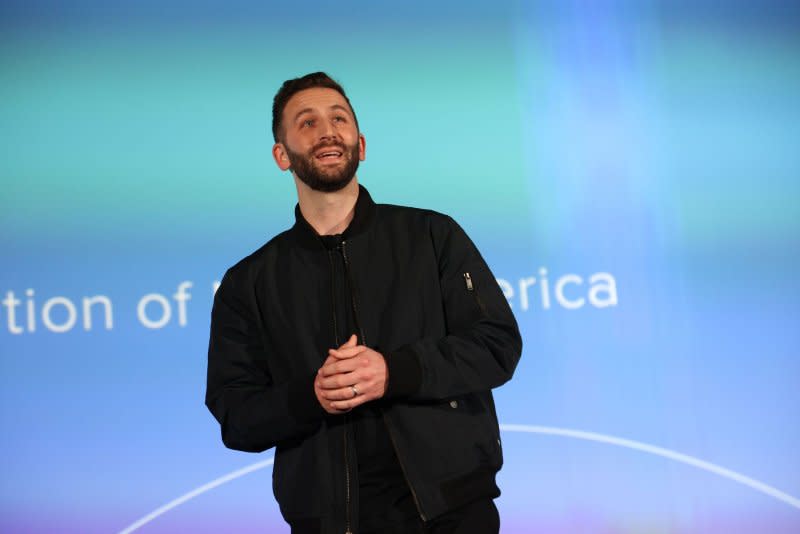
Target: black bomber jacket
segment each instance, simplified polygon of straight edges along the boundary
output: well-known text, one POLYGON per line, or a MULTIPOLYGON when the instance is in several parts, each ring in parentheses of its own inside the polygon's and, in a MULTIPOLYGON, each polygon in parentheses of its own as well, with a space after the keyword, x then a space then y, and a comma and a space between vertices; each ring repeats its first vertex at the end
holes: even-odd
POLYGON ((206 405, 221 425, 222 439, 227 448, 257 453, 274 447, 273 490, 282 513, 295 532, 334 533, 357 532, 357 482, 349 416, 326 414, 313 393, 313 379, 335 341, 331 254, 343 253, 352 293, 351 298, 360 342, 385 355, 389 380, 381 410, 394 448, 422 520, 429 520, 476 499, 500 495, 494 479, 502 464, 500 434, 491 390, 510 379, 521 355, 522 343, 516 321, 494 277, 473 243, 452 218, 433 211, 375 203, 361 185, 354 216, 336 251, 327 248, 296 207, 296 224, 226 271, 214 299, 209 346, 206 405))

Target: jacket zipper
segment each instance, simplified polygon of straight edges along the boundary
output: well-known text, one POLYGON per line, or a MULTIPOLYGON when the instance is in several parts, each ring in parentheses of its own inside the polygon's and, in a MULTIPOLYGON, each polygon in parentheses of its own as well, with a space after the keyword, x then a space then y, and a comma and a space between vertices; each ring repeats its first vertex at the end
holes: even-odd
POLYGON ((489 316, 485 305, 479 294, 475 290, 472 278, 469 272, 464 272, 463 275, 467 291, 473 294, 475 300, 484 316, 489 316))
MULTIPOLYGON (((366 346, 366 339, 359 316, 354 282, 350 268, 350 262, 347 255, 346 240, 342 240, 340 247, 349 284, 354 318, 360 339, 360 343, 366 346)), ((383 411, 383 418, 395 453, 418 512, 423 522, 427 521, 426 517, 422 510, 418 497, 409 479, 407 472, 403 463, 400 459, 400 455, 398 449, 391 425, 388 420, 387 414, 383 411)), ((345 428, 345 454, 346 476, 346 493, 348 506, 347 510, 348 514, 347 529, 346 534, 351 534, 349 514, 350 514, 350 480, 349 461, 347 455, 347 433, 345 428)), ((464 273, 469 285, 471 291, 472 289, 469 273, 464 273)))
POLYGON ((331 292, 332 312, 334 341, 334 345, 338 348, 339 346, 338 329, 336 309, 336 295, 334 279, 335 271, 333 260, 333 253, 330 249, 328 253, 331 275, 331 292))
POLYGON ((366 346, 367 344, 363 329, 359 318, 357 302, 355 294, 355 287, 354 282, 350 268, 350 264, 346 248, 346 240, 342 240, 340 247, 345 267, 346 274, 348 279, 354 318, 360 339, 360 344, 366 346))
MULTIPOLYGON (((346 527, 345 534, 352 534, 351 523, 351 506, 350 508, 351 493, 350 470, 348 452, 348 424, 349 422, 347 414, 344 415, 343 441, 345 472, 346 506, 346 527)), ((340 344, 338 336, 338 330, 335 283, 334 279, 335 271, 333 256, 333 252, 329 249, 328 254, 331 272, 331 289, 333 326, 334 334, 334 345, 338 348, 340 344)))
POLYGON ((423 522, 428 521, 422 510, 418 497, 409 478, 403 462, 401 459, 396 443, 393 431, 387 414, 383 412, 384 423, 385 423, 391 441, 400 466, 407 484, 410 490, 418 512, 423 522))
POLYGON ((345 421, 343 438, 344 448, 346 494, 346 527, 345 534, 353 534, 351 527, 351 485, 350 470, 348 450, 348 425, 349 423, 347 414, 344 415, 345 421))
MULTIPOLYGON (((366 339, 359 318, 355 287, 350 268, 350 264, 346 249, 346 242, 344 239, 341 244, 341 249, 349 283, 355 323, 361 338, 361 344, 366 345, 366 339)), ((400 457, 394 436, 389 423, 387 415, 383 412, 384 422, 386 426, 396 455, 405 479, 409 487, 417 509, 422 520, 426 522, 426 518, 422 510, 416 492, 411 484, 402 461, 400 461, 400 457)))

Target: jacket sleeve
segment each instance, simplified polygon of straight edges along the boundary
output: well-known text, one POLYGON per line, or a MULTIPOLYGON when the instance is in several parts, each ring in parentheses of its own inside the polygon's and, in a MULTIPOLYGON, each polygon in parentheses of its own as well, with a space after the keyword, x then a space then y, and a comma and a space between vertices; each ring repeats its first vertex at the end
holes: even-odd
POLYGON ((439 216, 431 222, 431 237, 438 261, 441 295, 447 330, 445 337, 424 337, 385 355, 389 377, 387 397, 402 397, 411 400, 435 400, 498 387, 510 379, 521 355, 522 341, 515 318, 491 271, 475 246, 460 226, 451 217, 439 216))
POLYGON ((319 427, 325 413, 313 392, 313 373, 279 385, 274 383, 269 370, 269 356, 265 350, 257 315, 254 290, 247 282, 246 273, 229 270, 225 275, 215 295, 211 319, 205 404, 220 424, 223 443, 229 448, 250 452, 261 452, 284 440, 307 435, 319 427))

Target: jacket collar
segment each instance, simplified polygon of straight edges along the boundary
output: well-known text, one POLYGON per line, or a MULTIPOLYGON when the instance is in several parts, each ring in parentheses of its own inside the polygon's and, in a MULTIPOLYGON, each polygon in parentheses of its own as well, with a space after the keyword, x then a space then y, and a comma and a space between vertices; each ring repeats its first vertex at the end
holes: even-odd
MULTIPOLYGON (((351 238, 364 232, 368 227, 374 215, 375 209, 375 204, 367 190, 364 186, 359 184, 359 191, 352 221, 341 235, 343 239, 351 238)), ((295 207, 295 223, 292 228, 292 232, 300 244, 309 248, 316 248, 324 245, 324 236, 320 236, 306 220, 302 215, 298 203, 295 207)))

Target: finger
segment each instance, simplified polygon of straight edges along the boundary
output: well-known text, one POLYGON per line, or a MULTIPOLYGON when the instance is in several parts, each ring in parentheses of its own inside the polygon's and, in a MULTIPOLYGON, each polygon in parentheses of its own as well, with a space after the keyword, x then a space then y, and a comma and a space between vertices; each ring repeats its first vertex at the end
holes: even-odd
POLYGON ((345 413, 345 410, 339 410, 331 406, 329 399, 325 398, 322 391, 319 387, 318 381, 315 381, 315 393, 320 404, 324 410, 328 413, 335 415, 345 413))
POLYGON ((346 343, 339 347, 340 349, 350 347, 356 346, 358 341, 357 335, 353 334, 352 334, 346 343))
POLYGON ((377 393, 379 388, 382 396, 383 390, 378 387, 385 383, 385 377, 376 371, 369 369, 359 369, 352 372, 344 373, 339 373, 326 377, 318 376, 320 389, 327 390, 335 390, 341 388, 348 388, 357 383, 361 395, 373 390, 377 393))
POLYGON ((352 389, 353 388, 349 386, 347 387, 326 390, 321 388, 320 392, 321 396, 327 400, 332 401, 339 401, 348 400, 356 397, 352 389))
POLYGON ((330 406, 334 409, 343 411, 347 411, 351 410, 356 407, 369 401, 370 399, 363 395, 359 395, 355 397, 348 400, 338 401, 334 401, 330 402, 330 406))
POLYGON ((355 346, 338 349, 329 349, 328 354, 335 357, 339 359, 345 359, 354 357, 362 352, 368 348, 360 344, 355 346))
POLYGON ((351 359, 345 360, 336 360, 323 366, 320 370, 319 376, 328 377, 339 374, 350 373, 362 366, 359 360, 351 359))
POLYGON ((318 374, 322 374, 322 368, 323 368, 339 361, 339 359, 338 359, 333 356, 328 356, 321 366, 318 370, 318 374))
POLYGON ((364 397, 367 401, 374 400, 383 396, 383 384, 378 380, 362 379, 355 382, 347 382, 343 387, 326 389, 320 388, 320 396, 329 401, 336 401, 349 400, 358 397, 364 397), (356 387, 357 394, 353 391, 353 383, 356 387))
POLYGON ((347 410, 341 410, 338 408, 334 408, 329 401, 326 400, 325 402, 321 403, 322 405, 322 409, 332 415, 339 415, 347 412, 347 410))
POLYGON ((342 374, 338 374, 327 377, 320 377, 320 389, 327 390, 333 390, 341 388, 345 388, 357 383, 361 377, 353 373, 346 373, 342 374))
POLYGON ((319 370, 319 375, 323 378, 327 378, 345 373, 349 373, 353 371, 353 362, 346 360, 338 360, 322 366, 319 370))

